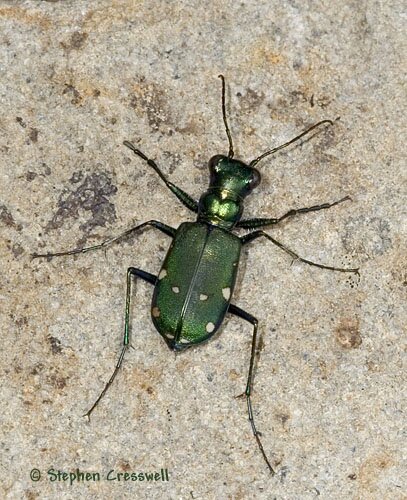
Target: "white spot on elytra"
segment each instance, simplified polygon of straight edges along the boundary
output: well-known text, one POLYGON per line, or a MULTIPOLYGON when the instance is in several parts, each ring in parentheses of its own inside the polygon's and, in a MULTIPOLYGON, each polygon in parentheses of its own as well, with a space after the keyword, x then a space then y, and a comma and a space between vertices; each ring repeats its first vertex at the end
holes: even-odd
POLYGON ((206 301, 208 299, 208 295, 204 294, 200 294, 199 299, 202 301, 206 301))
POLYGON ((158 279, 160 280, 166 277, 167 275, 167 271, 164 269, 162 269, 159 274, 158 279))
POLYGON ((179 341, 179 343, 185 344, 190 343, 189 339, 184 338, 180 338, 179 341))
POLYGON ((206 331, 209 333, 213 332, 215 328, 215 326, 212 322, 208 322, 206 325, 206 331))
POLYGON ((174 286, 173 288, 172 286, 172 291, 177 294, 178 294, 180 290, 179 291, 179 287, 174 286))
POLYGON ((170 339, 174 339, 174 335, 166 332, 164 334, 166 338, 170 339))
POLYGON ((152 316, 156 318, 158 318, 160 315, 160 311, 158 307, 153 307, 152 310, 152 316))
POLYGON ((231 292, 230 287, 227 287, 222 289, 222 294, 225 299, 225 300, 229 300, 230 298, 230 294, 231 292))

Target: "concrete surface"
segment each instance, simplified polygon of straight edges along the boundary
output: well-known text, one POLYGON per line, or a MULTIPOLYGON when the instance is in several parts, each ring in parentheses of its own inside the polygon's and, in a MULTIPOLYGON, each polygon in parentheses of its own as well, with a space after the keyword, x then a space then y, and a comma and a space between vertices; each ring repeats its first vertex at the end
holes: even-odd
POLYGON ((405 399, 406 251, 406 174, 404 153, 406 52, 403 2, 253 1, 4 1, 0 1, 1 73, 0 181, 1 317, 1 499, 133 498, 167 499, 406 499, 405 442, 403 438, 405 399), (264 181, 246 203, 245 216, 279 216, 289 209, 333 201, 349 194, 353 200, 328 210, 298 217, 268 231, 307 259, 339 266, 361 266, 360 282, 345 274, 325 271, 297 263, 268 241, 254 242, 244 254, 235 302, 259 318, 261 341, 253 399, 256 422, 277 475, 271 478, 250 431, 244 400, 234 398, 245 389, 252 327, 237 318, 226 319, 220 335, 206 345, 175 356, 153 328, 149 311, 152 288, 136 283, 132 316, 132 347, 115 382, 88 422, 82 416, 94 401, 114 368, 122 341, 126 269, 131 264, 156 274, 170 240, 152 229, 99 253, 32 261, 29 253, 69 249, 99 242, 145 220, 157 219, 173 226, 194 218, 165 187, 154 172, 121 145, 130 139, 159 163, 172 180, 197 199, 208 183, 207 159, 228 149, 221 116, 219 72, 226 76, 230 124, 238 157, 247 160, 291 138, 319 119, 342 117, 332 128, 259 164, 264 181), (106 473, 154 471, 167 468, 169 481, 107 481, 106 473), (99 472, 101 481, 51 481, 50 468, 67 472, 99 472), (29 478, 32 468, 41 471, 39 482, 29 478))

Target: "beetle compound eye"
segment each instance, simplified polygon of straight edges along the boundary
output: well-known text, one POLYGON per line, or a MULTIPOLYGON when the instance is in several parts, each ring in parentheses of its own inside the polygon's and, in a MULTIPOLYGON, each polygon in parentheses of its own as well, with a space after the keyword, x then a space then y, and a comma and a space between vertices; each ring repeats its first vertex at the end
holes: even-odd
POLYGON ((250 188, 253 189, 260 184, 261 180, 261 176, 259 171, 255 169, 253 169, 253 172, 252 177, 250 181, 250 188))
POLYGON ((218 170, 217 167, 219 164, 221 160, 225 158, 223 155, 215 155, 210 159, 208 163, 210 171, 216 171, 218 170))

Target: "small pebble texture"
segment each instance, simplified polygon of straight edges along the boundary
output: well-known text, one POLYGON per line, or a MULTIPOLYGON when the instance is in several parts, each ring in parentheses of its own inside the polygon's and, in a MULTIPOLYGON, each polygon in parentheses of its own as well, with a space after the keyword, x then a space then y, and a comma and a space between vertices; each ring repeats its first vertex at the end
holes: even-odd
POLYGON ((406 69, 405 4, 400 1, 259 0, 233 1, 76 0, 0 1, 0 235, 1 406, 0 419, 0 497, 6 499, 330 499, 401 499, 407 496, 403 410, 406 402, 406 256, 405 77, 406 69), (277 473, 272 478, 251 433, 245 399, 236 397, 245 390, 252 334, 251 324, 228 315, 219 333, 209 343, 175 355, 155 330, 150 317, 152 285, 135 280, 131 311, 131 344, 117 378, 88 421, 83 416, 103 389, 117 362, 123 338, 126 271, 130 265, 157 274, 171 239, 151 228, 102 250, 81 255, 31 260, 30 253, 68 250, 99 243, 151 218, 175 227, 195 217, 169 191, 154 171, 121 143, 127 139, 156 161, 170 179, 197 200, 208 184, 207 159, 216 154, 227 154, 228 144, 222 120, 220 72, 227 78, 227 109, 237 157, 247 161, 288 140, 319 120, 341 118, 331 127, 323 127, 310 137, 258 163, 263 182, 245 202, 245 217, 279 217, 290 209, 353 198, 328 210, 299 215, 266 230, 305 259, 341 267, 360 267, 360 276, 318 269, 297 261, 263 238, 244 248, 233 302, 259 319, 259 340, 252 405, 263 445, 277 473), (158 471, 160 481, 151 481, 139 474, 158 471))

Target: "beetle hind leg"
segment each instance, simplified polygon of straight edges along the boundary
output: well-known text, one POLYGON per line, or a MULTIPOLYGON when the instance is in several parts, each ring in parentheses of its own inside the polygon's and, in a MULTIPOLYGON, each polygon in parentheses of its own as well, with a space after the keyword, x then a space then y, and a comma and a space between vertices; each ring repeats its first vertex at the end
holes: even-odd
POLYGON ((265 452, 260 438, 260 434, 256 427, 253 412, 251 400, 251 392, 253 385, 253 373, 254 361, 256 352, 257 338, 258 320, 253 316, 242 309, 230 303, 228 312, 237 316, 251 323, 253 327, 253 333, 249 369, 246 388, 244 394, 246 397, 249 419, 253 433, 261 453, 272 475, 276 474, 265 452))
POLYGON ((138 277, 151 284, 155 285, 157 278, 156 276, 140 269, 132 267, 127 269, 127 284, 126 295, 125 318, 125 328, 123 340, 123 346, 116 365, 112 374, 101 393, 92 406, 92 407, 83 415, 89 419, 91 414, 105 394, 113 382, 120 368, 126 351, 129 345, 129 339, 130 305, 132 276, 138 277))

